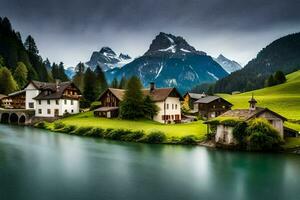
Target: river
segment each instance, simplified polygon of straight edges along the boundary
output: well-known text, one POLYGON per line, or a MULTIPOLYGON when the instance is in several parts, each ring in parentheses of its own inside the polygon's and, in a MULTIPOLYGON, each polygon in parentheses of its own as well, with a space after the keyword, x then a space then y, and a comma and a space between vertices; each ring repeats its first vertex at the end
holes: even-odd
POLYGON ((153 200, 200 200, 220 199, 225 200, 279 199, 300 200, 300 155, 284 154, 269 154, 223 151, 208 149, 204 147, 194 147, 170 145, 154 145, 114 142, 95 138, 79 137, 45 131, 28 127, 0 125, 0 200, 7 200, 79 200, 83 199, 92 200, 153 200))

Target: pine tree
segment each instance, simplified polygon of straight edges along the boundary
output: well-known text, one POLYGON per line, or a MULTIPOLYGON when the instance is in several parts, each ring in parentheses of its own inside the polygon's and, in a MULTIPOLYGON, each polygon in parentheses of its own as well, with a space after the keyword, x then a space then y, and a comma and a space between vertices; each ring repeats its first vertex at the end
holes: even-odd
POLYGON ((1 68, 0 69, 0 93, 2 94, 6 94, 6 95, 15 91, 18 89, 18 86, 12 75, 10 70, 8 68, 4 67, 3 67, 1 68))
POLYGON ((143 113, 146 118, 153 119, 154 116, 158 114, 159 109, 155 103, 153 101, 149 95, 148 95, 144 98, 143 105, 143 113))
POLYGON ((26 39, 24 45, 27 51, 35 55, 38 55, 39 53, 39 51, 33 38, 30 34, 26 39))
POLYGON ((131 77, 133 78, 130 78, 127 84, 127 87, 125 92, 123 101, 121 102, 120 109, 120 116, 125 119, 137 119, 142 118, 144 115, 143 109, 144 110, 143 104, 144 100, 142 90, 142 85, 139 78, 135 76, 131 77))
POLYGON ((0 67, 4 67, 5 65, 4 59, 0 54, 0 67))
POLYGON ((119 86, 117 78, 115 77, 111 83, 110 87, 113 88, 118 88, 119 86))
POLYGON ((127 80, 125 76, 123 76, 119 83, 119 84, 118 88, 121 89, 125 89, 126 88, 127 80))
POLYGON ((27 84, 27 80, 28 72, 27 68, 23 62, 18 62, 17 65, 17 67, 15 71, 13 76, 19 87, 20 88, 22 88, 27 84))
POLYGON ((84 75, 84 87, 83 94, 85 99, 90 103, 96 100, 97 95, 96 92, 96 76, 94 72, 89 68, 88 67, 84 75))
POLYGON ((79 62, 75 68, 75 74, 73 78, 73 81, 76 86, 82 91, 83 91, 84 87, 84 75, 85 67, 83 63, 81 61, 80 64, 79 62))
POLYGON ((102 70, 100 66, 98 64, 95 70, 96 78, 96 93, 98 97, 101 94, 107 89, 108 85, 106 80, 105 75, 102 70))
POLYGON ((69 80, 66 74, 65 73, 64 65, 63 62, 60 62, 59 66, 58 67, 58 79, 62 81, 68 81, 69 80))
POLYGON ((282 84, 282 83, 286 82, 286 78, 283 72, 281 71, 277 71, 274 76, 274 80, 276 84, 282 84))
POLYGON ((274 86, 276 84, 274 79, 273 75, 270 75, 267 81, 268 88, 269 87, 274 86))

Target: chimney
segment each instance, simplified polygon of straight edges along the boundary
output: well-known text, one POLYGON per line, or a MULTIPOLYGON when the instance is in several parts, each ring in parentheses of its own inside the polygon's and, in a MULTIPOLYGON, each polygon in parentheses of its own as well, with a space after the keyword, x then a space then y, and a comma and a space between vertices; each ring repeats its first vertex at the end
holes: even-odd
POLYGON ((60 86, 59 86, 61 81, 58 79, 55 80, 56 87, 56 91, 58 91, 60 86))
POLYGON ((154 82, 150 82, 150 92, 153 92, 155 89, 155 83, 154 82))

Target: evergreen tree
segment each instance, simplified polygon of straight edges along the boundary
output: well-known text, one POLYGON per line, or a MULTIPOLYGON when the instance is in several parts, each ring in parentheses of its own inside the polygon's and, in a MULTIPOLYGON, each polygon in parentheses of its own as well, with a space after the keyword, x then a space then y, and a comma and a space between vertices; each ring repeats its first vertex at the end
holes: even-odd
POLYGON ((125 119, 135 119, 142 118, 144 115, 144 105, 143 107, 144 100, 142 90, 142 85, 139 78, 135 76, 134 76, 129 79, 129 80, 127 84, 127 87, 125 92, 123 101, 121 102, 120 109, 120 116, 125 119))
POLYGON ((44 64, 47 70, 51 70, 51 64, 48 58, 44 61, 44 64))
POLYGON ((6 95, 15 91, 18 89, 18 86, 12 75, 10 70, 8 68, 4 67, 3 67, 1 68, 0 69, 0 93, 2 94, 6 94, 6 95))
POLYGON ((59 69, 57 64, 55 63, 53 63, 51 69, 51 71, 53 79, 58 79, 59 73, 59 69))
POLYGON ((90 103, 96 100, 97 96, 96 91, 96 76, 94 72, 89 68, 88 67, 84 75, 84 87, 83 94, 85 99, 90 103))
POLYGON ((5 66, 4 58, 0 55, 0 67, 1 67, 5 66))
POLYGON ((117 78, 115 77, 111 83, 110 87, 113 88, 118 88, 119 86, 117 78))
POLYGON ((274 76, 274 80, 276 84, 282 84, 282 83, 286 82, 286 78, 283 72, 281 71, 277 71, 274 76))
POLYGON ((105 75, 102 70, 100 66, 98 64, 95 70, 96 78, 96 93, 98 97, 101 94, 107 89, 108 85, 106 80, 105 75))
POLYGON ((143 112, 145 117, 150 119, 154 119, 152 118, 158 113, 159 109, 155 103, 153 101, 149 95, 148 95, 144 98, 143 107, 143 112))
POLYGON ((84 87, 84 75, 85 67, 83 63, 81 61, 80 64, 79 62, 75 68, 75 74, 73 78, 73 81, 76 86, 82 91, 83 91, 84 87))
POLYGON ((66 74, 65 73, 64 65, 63 62, 60 62, 59 66, 58 67, 58 79, 62 81, 68 81, 69 80, 66 74))
POLYGON ((23 88, 27 83, 27 80, 28 72, 27 68, 23 62, 18 62, 17 65, 17 67, 14 73, 14 78, 17 83, 19 87, 19 88, 23 88))
POLYGON ((127 80, 125 76, 123 76, 119 83, 119 84, 118 88, 121 89, 125 89, 126 88, 127 80))
POLYGON ((274 79, 273 75, 270 75, 267 81, 267 86, 270 87, 275 85, 276 84, 274 79))
POLYGON ((39 51, 33 38, 30 34, 26 39, 24 45, 25 47, 28 52, 34 54, 34 55, 38 55, 39 53, 39 51))

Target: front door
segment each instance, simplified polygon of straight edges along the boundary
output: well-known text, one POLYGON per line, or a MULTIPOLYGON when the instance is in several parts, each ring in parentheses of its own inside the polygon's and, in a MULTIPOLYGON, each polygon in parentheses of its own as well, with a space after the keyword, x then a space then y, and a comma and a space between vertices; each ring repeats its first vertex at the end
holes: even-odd
POLYGON ((59 111, 60 110, 56 109, 54 111, 54 116, 57 117, 59 116, 59 111))

